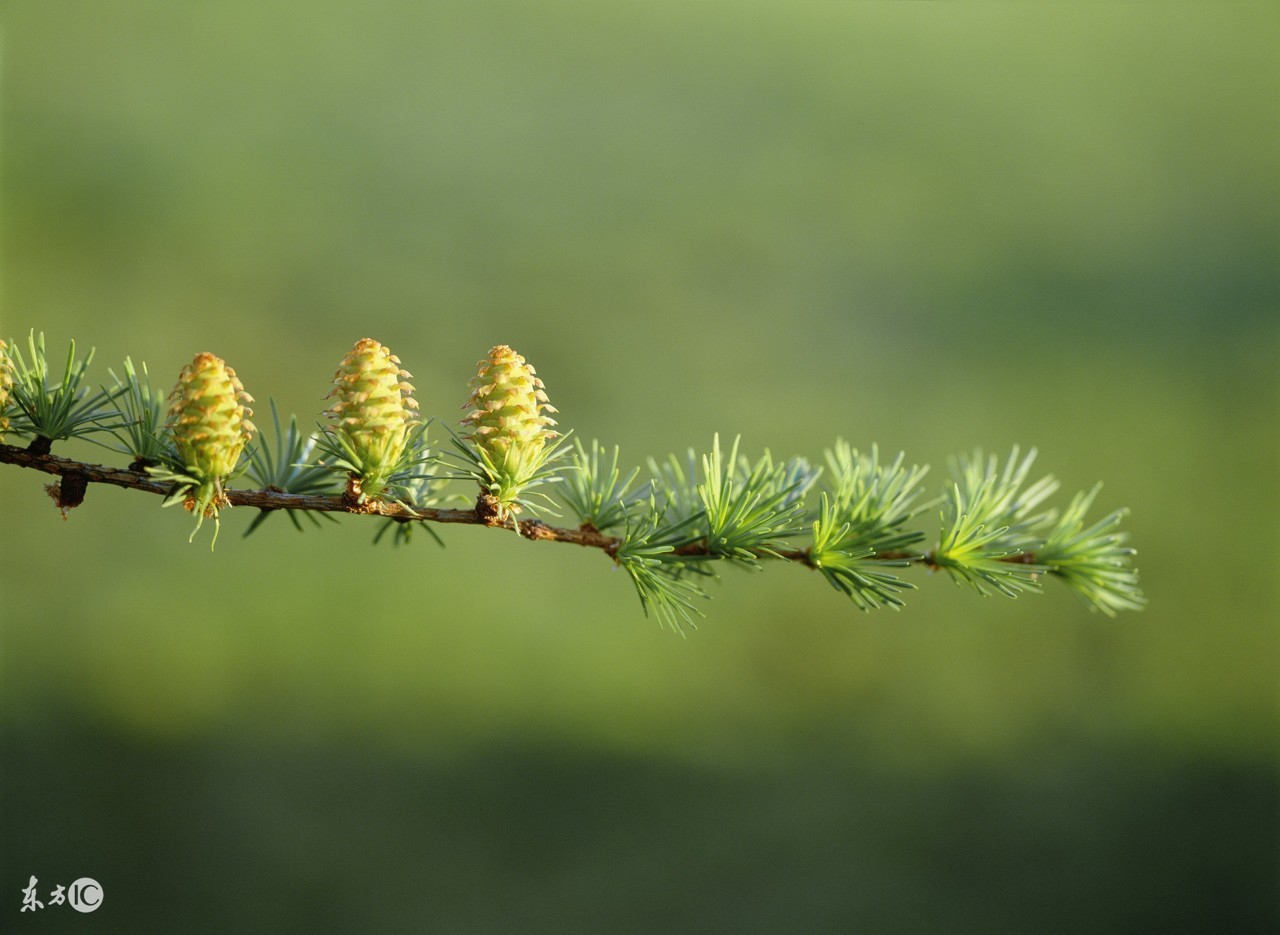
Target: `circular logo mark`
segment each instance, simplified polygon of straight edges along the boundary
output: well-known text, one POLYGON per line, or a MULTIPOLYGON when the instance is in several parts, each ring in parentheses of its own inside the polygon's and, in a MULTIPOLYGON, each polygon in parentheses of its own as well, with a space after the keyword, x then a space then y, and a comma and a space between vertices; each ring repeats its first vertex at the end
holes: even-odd
POLYGON ((68 889, 68 901, 73 908, 82 913, 88 913, 96 910, 100 907, 103 897, 102 888, 96 880, 86 877, 77 879, 68 889))

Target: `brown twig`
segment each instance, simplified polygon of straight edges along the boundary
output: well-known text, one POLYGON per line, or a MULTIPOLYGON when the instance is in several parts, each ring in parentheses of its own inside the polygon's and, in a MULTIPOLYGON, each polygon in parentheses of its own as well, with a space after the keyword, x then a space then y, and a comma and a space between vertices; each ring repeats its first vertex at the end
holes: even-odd
MULTIPOLYGON (((515 527, 499 518, 483 494, 474 509, 410 508, 399 504, 383 501, 358 501, 347 495, 326 496, 293 494, 270 489, 258 490, 229 489, 225 492, 231 505, 252 507, 262 510, 297 510, 379 516, 405 522, 424 521, 451 524, 468 524, 510 529, 531 540, 564 542, 602 549, 612 556, 622 541, 590 528, 572 529, 553 527, 539 520, 520 521, 515 527)), ((22 448, 0 444, 0 461, 62 477, 82 478, 85 483, 99 483, 165 496, 171 492, 170 485, 156 480, 144 472, 80 462, 47 454, 38 454, 22 448)))
MULTIPOLYGON (((490 498, 482 493, 473 509, 413 508, 382 500, 360 501, 349 492, 332 496, 294 494, 268 488, 261 490, 226 489, 230 505, 252 507, 263 511, 294 510, 380 516, 402 522, 420 521, 505 528, 533 541, 553 541, 600 549, 613 558, 623 540, 600 532, 588 523, 576 529, 556 527, 537 519, 514 522, 500 518, 490 498)), ((80 462, 0 443, 0 461, 62 477, 60 496, 54 496, 63 512, 81 503, 88 483, 104 484, 166 496, 173 488, 141 471, 80 462)), ((932 553, 886 552, 875 556, 877 560, 922 564, 931 569, 938 569, 932 553)), ((761 559, 776 558, 809 566, 809 549, 780 549, 754 553, 761 559)), ((680 556, 704 556, 712 554, 704 540, 677 547, 673 554, 680 556)), ((1034 553, 1018 553, 1003 560, 1012 563, 1035 564, 1034 553)))

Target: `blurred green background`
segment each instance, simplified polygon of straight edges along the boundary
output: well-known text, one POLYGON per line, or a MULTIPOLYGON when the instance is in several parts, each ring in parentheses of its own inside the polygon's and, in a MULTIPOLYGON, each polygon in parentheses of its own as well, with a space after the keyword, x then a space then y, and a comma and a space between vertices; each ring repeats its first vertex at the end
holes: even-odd
MULTIPOLYGON (((643 617, 629 583, 598 554, 460 527, 399 550, 369 545, 375 524, 353 521, 300 536, 283 519, 240 541, 251 515, 227 514, 217 552, 186 543, 190 519, 140 494, 97 487, 64 524, 32 472, 0 467, 0 929, 18 931, 452 931, 1263 932, 1280 924, 1277 532, 1280 196, 1280 18, 1274 5, 587 4, 16 2, 4 4, 0 98, 0 334, 96 345, 99 378, 130 354, 165 388, 198 350, 225 356, 263 406, 269 396, 310 423, 341 355, 360 336, 387 342, 413 373, 425 413, 456 419, 476 358, 509 342, 538 366, 565 428, 621 447, 628 462, 740 432, 748 449, 818 457, 836 435, 931 463, 940 486, 950 453, 1033 444, 1069 493, 1104 479, 1099 509, 1127 506, 1150 609, 1109 621, 1060 589, 1014 601, 982 598, 920 571, 905 611, 864 615, 801 569, 727 575, 700 630, 681 640, 643 617), (46 887, 91 875, 104 885, 104 908, 87 917, 60 906, 18 916, 29 875, 46 887)), ((63 444, 54 452, 110 460, 100 448, 63 444)))

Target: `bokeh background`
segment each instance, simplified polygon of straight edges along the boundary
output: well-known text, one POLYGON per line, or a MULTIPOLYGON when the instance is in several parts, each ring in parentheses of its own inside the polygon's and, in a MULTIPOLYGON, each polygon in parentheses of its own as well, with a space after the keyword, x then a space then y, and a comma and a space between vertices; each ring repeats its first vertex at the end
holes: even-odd
MULTIPOLYGON (((748 450, 818 457, 836 435, 928 462, 940 487, 951 453, 1033 444, 1068 492, 1105 480, 1099 508, 1127 507, 1150 609, 1113 620, 1090 613, 1063 588, 1013 601, 980 597, 920 571, 905 611, 862 615, 813 575, 788 567, 728 576, 687 640, 644 618, 629 582, 597 554, 464 527, 443 530, 448 546, 371 547, 373 523, 352 521, 301 536, 281 519, 240 540, 251 515, 227 514, 217 552, 186 543, 189 518, 139 494, 97 487, 65 523, 42 494, 43 474, 0 468, 0 927, 7 931, 1263 932, 1280 924, 1277 555, 1280 18, 1274 5, 544 4, 42 2, 5 3, 0 88, 0 333, 96 346, 98 378, 131 354, 166 388, 196 351, 225 356, 254 395, 312 421, 342 352, 364 335, 389 343, 414 374, 425 412, 455 419, 476 360, 494 343, 510 343, 537 365, 566 428, 620 446, 628 462, 740 433, 748 450), (59 907, 19 916, 29 875, 44 889, 87 875, 103 883, 105 906, 90 917, 59 907)), ((60 453, 109 461, 102 449, 63 444, 60 453)))

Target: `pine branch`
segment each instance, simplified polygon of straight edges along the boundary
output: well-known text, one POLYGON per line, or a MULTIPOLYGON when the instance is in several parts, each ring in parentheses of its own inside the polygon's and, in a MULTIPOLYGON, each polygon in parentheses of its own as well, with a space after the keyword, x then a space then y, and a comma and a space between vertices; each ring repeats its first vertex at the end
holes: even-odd
MULTIPOLYGON (((532 541, 561 542, 599 549, 613 557, 627 537, 606 535, 590 526, 567 528, 553 526, 537 519, 519 521, 518 527, 498 518, 494 505, 481 493, 474 508, 433 508, 386 501, 357 501, 347 495, 297 494, 267 487, 260 489, 226 488, 229 505, 254 508, 265 512, 294 511, 376 516, 399 522, 431 522, 443 524, 474 525, 510 530, 532 541)), ((0 443, 0 462, 57 476, 72 485, 100 484, 136 490, 165 497, 171 495, 173 485, 157 480, 148 472, 79 461, 0 443)), ((749 552, 752 559, 774 559, 812 565, 810 548, 781 549, 758 548, 749 552)), ((885 552, 876 555, 879 560, 903 565, 917 563, 935 569, 939 567, 929 553, 885 552)), ((700 538, 673 548, 674 555, 683 558, 703 558, 721 555, 700 538)), ((58 505, 70 508, 82 504, 83 498, 77 503, 58 505)), ((1008 560, 1025 563, 1025 555, 1008 560)))
POLYGON ((471 383, 467 435, 450 434, 452 472, 434 452, 400 360, 371 338, 357 342, 336 373, 328 421, 309 434, 270 404, 271 434, 256 440, 249 397, 232 369, 211 354, 195 355, 166 401, 128 359, 115 387, 91 394, 84 381, 91 354, 79 361, 71 345, 62 380, 51 380, 43 338, 30 337, 28 360, 0 341, 0 461, 61 478, 46 488, 63 514, 82 503, 91 483, 156 494, 216 526, 220 510, 238 505, 258 510, 245 535, 282 510, 298 530, 342 514, 379 517, 378 540, 406 543, 419 528, 443 545, 431 525, 473 525, 507 530, 529 540, 567 543, 600 550, 628 573, 644 609, 677 632, 700 616, 705 582, 728 564, 759 570, 766 561, 808 566, 862 610, 903 606, 902 594, 916 587, 898 575, 911 565, 942 571, 981 594, 1014 597, 1039 590, 1043 578, 1060 580, 1092 609, 1108 615, 1145 606, 1118 510, 1091 524, 1085 519, 1098 490, 1077 494, 1063 514, 1043 505, 1059 486, 1052 476, 1027 484, 1035 451, 1021 457, 1017 447, 1003 463, 979 452, 952 465, 956 480, 942 498, 939 538, 932 548, 920 549, 927 535, 913 523, 936 500, 920 503, 927 466, 907 466, 902 455, 884 462, 874 446, 864 454, 838 439, 820 468, 800 457, 776 462, 767 451, 755 462, 740 454, 740 438, 724 449, 716 435, 708 451, 648 460, 649 477, 620 466, 620 454, 555 433, 545 388, 525 359, 505 346, 494 347, 471 383), (127 469, 72 460, 51 454, 54 441, 79 437, 133 458, 127 469), (578 527, 552 525, 531 513, 555 513, 558 505, 577 517, 578 527), (446 491, 451 481, 469 481, 474 499, 446 491), (4 432, 28 438, 27 448, 3 443, 4 432), (260 487, 246 490, 231 483, 245 473, 260 487))

